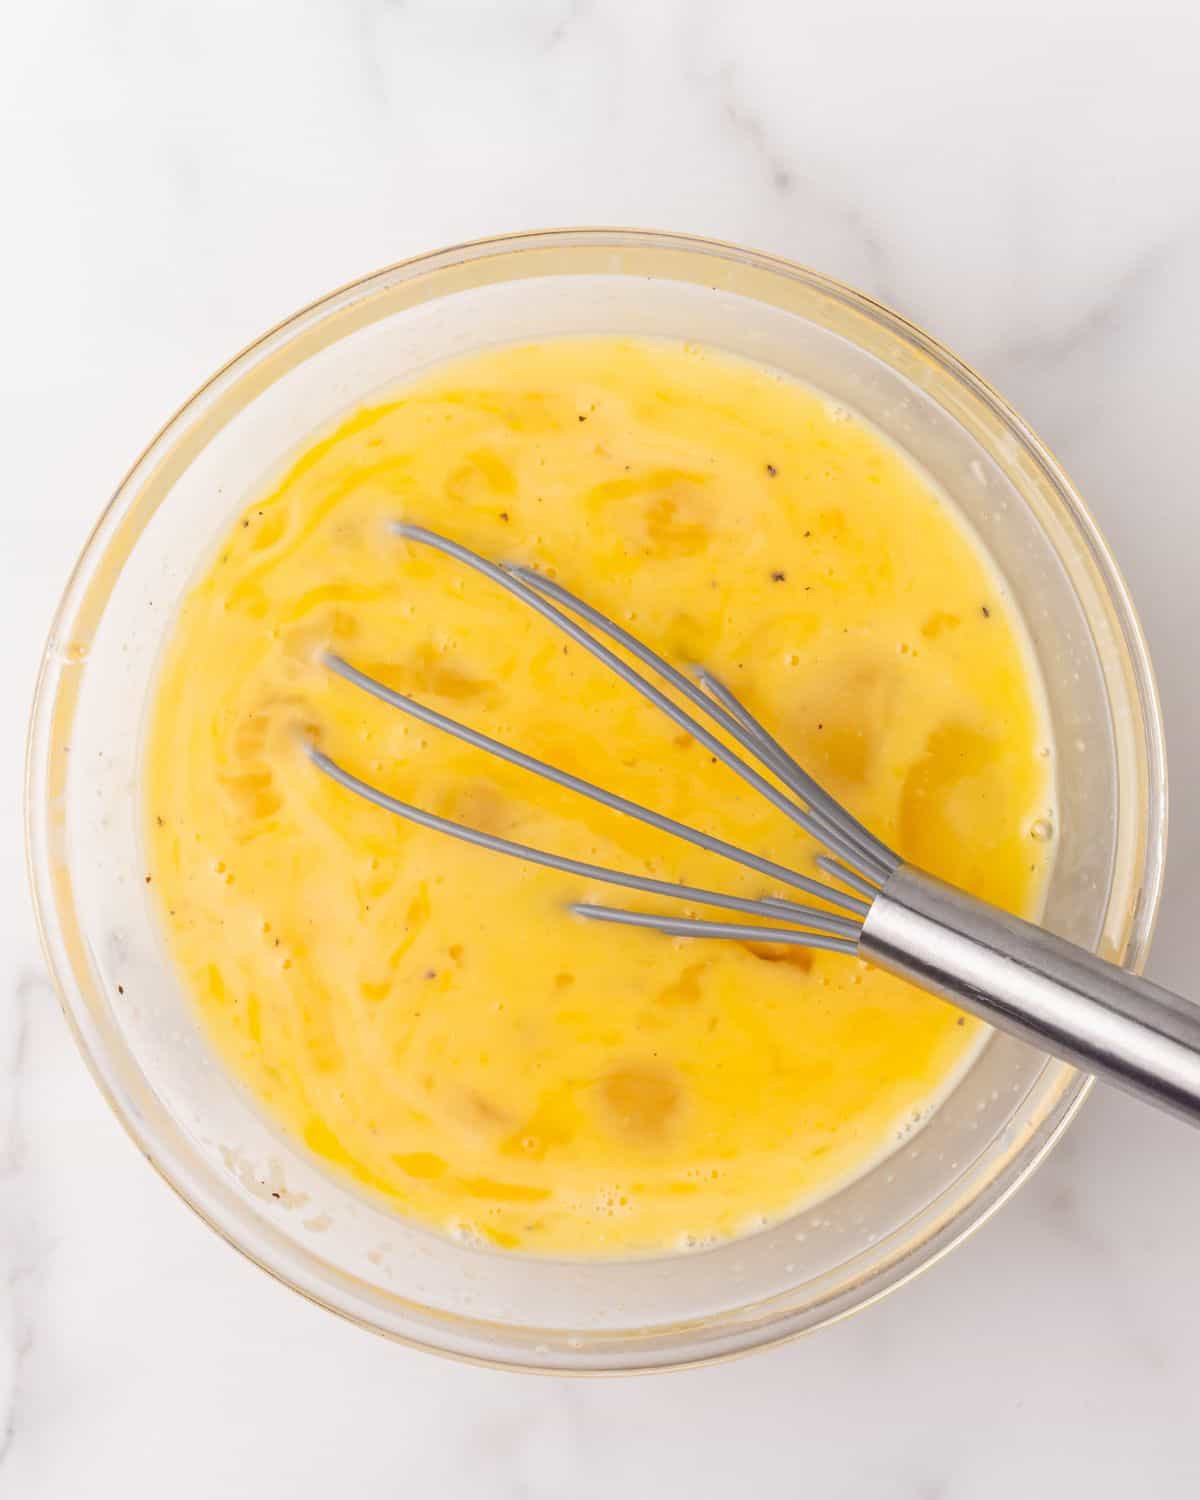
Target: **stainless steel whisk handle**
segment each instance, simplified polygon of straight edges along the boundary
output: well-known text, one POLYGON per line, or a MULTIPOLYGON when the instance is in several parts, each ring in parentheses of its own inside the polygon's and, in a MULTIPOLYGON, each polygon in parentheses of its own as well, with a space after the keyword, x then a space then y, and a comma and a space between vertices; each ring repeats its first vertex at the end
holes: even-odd
POLYGON ((914 868, 902 864, 886 882, 864 922, 857 949, 863 958, 1068 1061, 1195 1124, 1200 1124, 1200 1007, 1033 925, 1002 912, 914 868))

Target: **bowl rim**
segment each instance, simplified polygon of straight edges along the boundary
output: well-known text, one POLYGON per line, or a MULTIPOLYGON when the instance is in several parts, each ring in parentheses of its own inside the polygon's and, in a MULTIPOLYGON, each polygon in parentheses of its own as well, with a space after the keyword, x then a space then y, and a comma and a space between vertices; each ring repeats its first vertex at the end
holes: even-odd
POLYGON ((1054 1108, 1038 1122, 1007 1165, 927 1235, 916 1254, 894 1259, 817 1317, 748 1325, 734 1340, 692 1356, 659 1352, 631 1363, 589 1363, 585 1350, 569 1362, 501 1357, 450 1347, 430 1338, 381 1326, 332 1294, 326 1295, 242 1242, 218 1217, 193 1186, 178 1179, 152 1135, 113 1086, 77 1012, 78 988, 67 956, 49 868, 53 838, 43 746, 50 742, 64 664, 56 646, 89 588, 90 568, 177 432, 221 395, 245 368, 297 336, 305 327, 374 290, 436 270, 533 249, 657 248, 740 263, 801 282, 882 324, 918 350, 977 399, 1012 433, 1061 502, 1119 626, 1118 649, 1130 671, 1140 710, 1146 782, 1139 873, 1127 917, 1128 935, 1119 961, 1135 973, 1144 967, 1156 923, 1164 873, 1168 805, 1166 756, 1160 701, 1147 643, 1126 582, 1086 504, 1046 444, 986 379, 931 335, 884 303, 838 280, 789 259, 722 240, 670 231, 604 226, 563 226, 472 239, 409 257, 351 280, 280 320, 246 344, 193 391, 159 427, 115 487, 77 555, 49 628, 32 700, 24 767, 24 823, 27 872, 42 949, 62 1010, 89 1073, 132 1142, 168 1185, 206 1224, 256 1265, 315 1304, 403 1344, 488 1368, 550 1374, 615 1374, 693 1368, 787 1341, 842 1319, 905 1284, 973 1233, 1024 1183, 1056 1144, 1090 1092, 1092 1078, 1064 1066, 1064 1083, 1054 1108))

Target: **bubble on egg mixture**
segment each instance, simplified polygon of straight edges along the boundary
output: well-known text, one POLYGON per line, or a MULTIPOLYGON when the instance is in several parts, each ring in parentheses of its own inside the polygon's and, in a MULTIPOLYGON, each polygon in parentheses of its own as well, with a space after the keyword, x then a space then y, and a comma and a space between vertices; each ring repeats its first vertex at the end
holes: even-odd
POLYGON ((488 1247, 489 1243, 488 1237, 482 1232, 478 1226, 468 1221, 459 1220, 448 1223, 447 1230, 450 1237, 456 1242, 474 1249, 483 1249, 488 1247))
POLYGON ((596 1195, 593 1204, 594 1211, 602 1216, 615 1217, 630 1214, 634 1208, 629 1192, 618 1188, 610 1187, 601 1189, 596 1195))

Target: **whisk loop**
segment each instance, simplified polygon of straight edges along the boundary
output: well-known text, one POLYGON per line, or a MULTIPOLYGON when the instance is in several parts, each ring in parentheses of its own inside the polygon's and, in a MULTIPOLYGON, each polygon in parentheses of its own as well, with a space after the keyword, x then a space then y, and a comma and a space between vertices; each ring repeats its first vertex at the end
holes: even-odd
POLYGON ((778 929, 627 911, 580 902, 571 908, 581 916, 677 934, 799 943, 853 954, 871 899, 898 863, 897 857, 830 798, 721 682, 705 670, 696 672, 699 686, 655 652, 575 595, 530 569, 493 563, 458 543, 409 523, 395 522, 391 529, 398 537, 434 549, 479 572, 536 611, 619 676, 837 858, 818 862, 839 885, 825 883, 643 806, 459 722, 378 681, 331 650, 323 654, 326 666, 348 683, 421 722, 504 761, 625 815, 825 902, 834 912, 772 897, 751 900, 578 861, 481 831, 405 803, 353 775, 314 745, 308 750, 316 766, 346 789, 396 815, 483 848, 600 882, 794 925, 778 929), (781 781, 788 791, 782 791, 704 725, 590 632, 581 621, 647 666, 781 781))

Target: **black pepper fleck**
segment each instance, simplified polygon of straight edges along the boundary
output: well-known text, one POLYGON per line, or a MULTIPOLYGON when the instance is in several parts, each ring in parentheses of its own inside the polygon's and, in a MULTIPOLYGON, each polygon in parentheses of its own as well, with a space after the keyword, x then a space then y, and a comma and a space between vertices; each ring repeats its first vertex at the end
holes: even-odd
POLYGON ((782 582, 786 580, 786 573, 781 570, 774 570, 771 574, 772 581, 777 582, 782 582))
POLYGON ((981 606, 981 611, 984 618, 990 618, 991 614, 990 608, 985 605, 981 606))
POLYGON ((509 521, 509 515, 507 511, 501 511, 499 517, 502 521, 506 523, 509 521))
POLYGON ((117 988, 118 994, 123 995, 125 991, 124 990, 124 986, 118 983, 117 988))
POLYGON ((778 471, 776 466, 770 462, 765 465, 767 475, 772 478, 777 477, 778 471))

